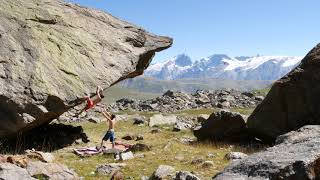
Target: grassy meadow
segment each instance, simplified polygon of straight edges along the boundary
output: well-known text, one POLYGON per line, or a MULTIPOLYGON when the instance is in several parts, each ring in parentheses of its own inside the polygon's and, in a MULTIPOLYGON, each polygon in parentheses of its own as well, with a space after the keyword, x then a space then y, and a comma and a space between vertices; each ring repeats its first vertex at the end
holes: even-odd
MULTIPOLYGON (((218 144, 214 144, 209 142, 205 143, 199 143, 185 144, 179 140, 184 138, 191 139, 196 139, 190 130, 187 131, 173 132, 172 127, 168 125, 159 127, 160 131, 159 133, 150 133, 153 128, 146 125, 142 126, 133 125, 133 121, 129 119, 126 121, 121 121, 116 124, 116 135, 117 139, 127 143, 134 144, 139 141, 131 141, 121 140, 121 137, 129 133, 144 136, 144 140, 138 142, 140 143, 144 143, 151 146, 151 151, 137 153, 144 156, 143 158, 137 157, 128 161, 124 161, 127 165, 122 171, 126 177, 131 177, 135 179, 139 179, 143 176, 150 176, 159 165, 169 165, 174 167, 177 171, 181 170, 193 172, 203 179, 208 179, 224 168, 229 162, 224 159, 225 154, 232 151, 238 151, 248 153, 253 153, 252 148, 248 145, 242 146, 238 145, 218 144), (212 161, 215 165, 209 168, 205 168, 200 164, 192 164, 191 161, 197 158, 201 158, 207 161, 212 161), (213 153, 213 157, 207 156, 213 153)), ((80 176, 86 179, 108 179, 110 176, 102 176, 95 173, 96 167, 102 164, 116 162, 112 156, 104 155, 100 155, 81 158, 72 153, 73 148, 99 145, 100 141, 106 130, 107 126, 104 122, 97 124, 86 122, 74 124, 72 125, 81 125, 91 141, 87 144, 74 145, 54 152, 57 162, 65 164, 69 167, 74 169, 80 176)), ((194 110, 185 110, 174 114, 176 115, 189 115, 210 114, 217 109, 196 109, 194 110)), ((148 118, 155 113, 140 113, 148 118)), ((247 113, 251 112, 252 110, 237 109, 240 111, 247 113)), ((119 114, 136 114, 136 112, 123 112, 119 114)))

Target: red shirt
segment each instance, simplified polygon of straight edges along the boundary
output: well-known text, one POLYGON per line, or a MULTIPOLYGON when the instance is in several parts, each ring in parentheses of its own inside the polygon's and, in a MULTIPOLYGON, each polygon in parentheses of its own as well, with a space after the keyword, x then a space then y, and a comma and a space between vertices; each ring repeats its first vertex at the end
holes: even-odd
POLYGON ((94 106, 94 102, 89 98, 87 98, 87 103, 85 109, 86 110, 90 109, 94 106))

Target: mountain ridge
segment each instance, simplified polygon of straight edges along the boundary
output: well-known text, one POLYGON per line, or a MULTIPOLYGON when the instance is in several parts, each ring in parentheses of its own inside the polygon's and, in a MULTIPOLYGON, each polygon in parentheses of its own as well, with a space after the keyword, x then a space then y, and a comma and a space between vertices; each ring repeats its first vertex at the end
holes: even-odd
POLYGON ((261 55, 253 56, 241 56, 231 57, 225 54, 215 54, 193 62, 187 54, 181 54, 162 62, 151 64, 150 66, 145 72, 145 76, 153 77, 158 79, 167 80, 176 80, 188 78, 215 78, 233 80, 276 80, 283 76, 300 63, 302 57, 298 56, 259 56, 261 55))

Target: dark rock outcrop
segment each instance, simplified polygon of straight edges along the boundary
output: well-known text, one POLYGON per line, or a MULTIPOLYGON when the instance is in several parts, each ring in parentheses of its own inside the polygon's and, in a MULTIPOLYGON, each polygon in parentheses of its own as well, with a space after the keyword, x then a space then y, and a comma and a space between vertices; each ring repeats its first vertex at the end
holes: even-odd
POLYGON ((250 130, 258 137, 266 141, 274 141, 277 136, 293 130, 295 130, 305 125, 316 124, 320 124, 320 98, 319 94, 320 92, 320 43, 315 48, 310 51, 298 66, 284 77, 274 83, 269 93, 260 105, 258 105, 252 114, 248 119, 247 123, 250 130))
POLYGON ((211 114, 211 116, 202 124, 201 128, 197 129, 194 130, 194 134, 198 139, 199 140, 205 140, 226 141, 235 142, 242 141, 246 141, 250 140, 250 136, 249 135, 246 127, 246 123, 244 118, 241 114, 227 111, 226 110, 222 110, 211 114))
POLYGON ((320 179, 320 125, 309 125, 301 128, 299 130, 290 132, 277 138, 276 145, 273 147, 269 148, 265 151, 253 154, 244 159, 233 162, 220 173, 216 175, 213 179, 220 180, 233 179, 237 180, 269 179, 273 180, 280 179, 296 179, 303 180, 320 179))
POLYGON ((30 0, 26 1, 20 0, 0 0, 0 120, 0 137, 15 134, 49 122, 71 108, 83 102, 82 98, 87 93, 94 93, 95 87, 99 85, 106 88, 122 80, 140 75, 148 66, 155 53, 171 46, 172 39, 151 34, 136 26, 118 19, 104 12, 82 7, 59 0, 30 0))

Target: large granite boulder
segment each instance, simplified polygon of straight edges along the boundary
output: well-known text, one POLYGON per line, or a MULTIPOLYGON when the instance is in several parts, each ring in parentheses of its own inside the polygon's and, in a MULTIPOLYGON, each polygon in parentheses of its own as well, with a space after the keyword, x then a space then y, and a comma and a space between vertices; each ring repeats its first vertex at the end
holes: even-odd
POLYGON ((246 141, 250 140, 250 136, 247 130, 244 116, 239 113, 232 112, 225 110, 220 110, 220 111, 212 113, 208 119, 201 124, 203 125, 199 128, 194 130, 194 134, 197 138, 199 140, 205 140, 226 141, 236 142, 241 141, 246 141))
POLYGON ((46 163, 38 161, 33 161, 35 162, 30 161, 32 162, 29 162, 26 168, 26 169, 31 176, 34 177, 39 177, 39 179, 56 179, 71 180, 75 180, 80 179, 77 174, 66 166, 62 164, 56 163, 46 163))
POLYGON ((31 176, 26 169, 20 167, 13 164, 7 163, 1 163, 0 166, 0 179, 7 180, 15 180, 19 179, 30 180, 37 180, 31 176))
POLYGON ((157 36, 147 32, 139 27, 116 18, 111 15, 98 10, 86 8, 59 0, 0 0, 0 123, 0 137, 27 130, 45 123, 49 122, 71 108, 82 103, 85 93, 94 93, 97 85, 106 88, 124 79, 141 75, 148 66, 156 52, 163 50, 171 46, 172 38, 157 36))
POLYGON ((259 106, 258 105, 247 121, 248 127, 256 136, 266 141, 274 141, 277 136, 293 130, 295 130, 305 125, 314 124, 320 124, 320 95, 319 97, 320 89, 320 44, 319 44, 310 51, 298 66, 284 77, 274 83, 269 93, 259 106))
POLYGON ((230 179, 239 180, 268 179, 273 180, 284 179, 296 179, 303 180, 320 179, 320 125, 309 125, 301 128, 299 130, 290 132, 277 138, 276 145, 266 150, 249 156, 241 160, 234 161, 220 173, 216 175, 213 179, 220 180, 225 180, 230 179))

